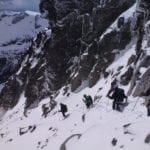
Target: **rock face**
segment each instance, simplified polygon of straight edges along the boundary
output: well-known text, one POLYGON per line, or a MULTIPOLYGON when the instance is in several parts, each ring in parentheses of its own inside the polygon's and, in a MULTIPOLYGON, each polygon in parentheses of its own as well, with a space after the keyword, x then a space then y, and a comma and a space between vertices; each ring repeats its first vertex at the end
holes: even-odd
POLYGON ((131 80, 133 73, 134 69, 131 67, 129 67, 127 71, 127 72, 124 73, 121 77, 121 84, 125 85, 129 85, 128 84, 131 80))
POLYGON ((135 90, 133 95, 136 96, 149 96, 150 94, 150 69, 148 69, 143 75, 139 82, 138 83, 135 90))
POLYGON ((149 25, 150 15, 150 2, 147 0, 140 0, 137 6, 137 19, 135 29, 137 32, 136 52, 136 57, 134 69, 134 74, 132 79, 131 86, 129 90, 128 94, 132 94, 132 90, 135 86, 135 90, 133 92, 133 96, 149 96, 150 94, 150 88, 149 75, 150 69, 149 71, 150 61, 150 56, 149 49, 150 47, 149 42, 150 38, 148 32, 149 34, 150 29, 149 25), (140 71, 144 68, 145 71, 143 72, 140 71), (146 31, 145 33, 143 32, 146 31), (145 45, 144 43, 145 41, 145 45))
POLYGON ((106 74, 105 70, 114 60, 115 56, 129 44, 132 38, 131 29, 132 21, 132 15, 127 19, 122 16, 118 18, 121 14, 132 6, 135 2, 135 0, 107 0, 105 1, 93 0, 41 0, 40 9, 43 15, 48 18, 51 29, 41 32, 33 42, 23 60, 18 70, 6 84, 0 95, 2 106, 6 103, 5 97, 9 95, 10 105, 9 107, 14 107, 21 92, 25 91, 25 96, 27 97, 26 104, 27 108, 36 106, 40 100, 47 96, 53 95, 55 93, 62 87, 66 85, 71 85, 71 90, 74 91, 85 81, 91 88, 99 80, 101 75, 106 74), (115 28, 110 31, 105 33, 106 29, 117 19, 117 24, 115 28), (16 98, 13 94, 14 87, 16 90, 16 98), (18 86, 15 88, 14 85, 18 86))

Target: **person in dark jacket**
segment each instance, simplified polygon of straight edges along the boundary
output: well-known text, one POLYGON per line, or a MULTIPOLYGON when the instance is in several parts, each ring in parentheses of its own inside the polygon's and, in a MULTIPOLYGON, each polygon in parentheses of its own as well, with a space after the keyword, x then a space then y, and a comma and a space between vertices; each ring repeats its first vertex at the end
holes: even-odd
POLYGON ((115 110, 121 111, 120 106, 123 105, 124 98, 126 98, 127 101, 127 97, 124 93, 124 90, 120 88, 116 87, 111 97, 109 94, 108 97, 114 100, 113 102, 112 109, 115 110))
POLYGON ((49 112, 49 107, 45 105, 47 104, 43 104, 42 107, 42 112, 43 112, 42 116, 44 116, 46 118, 49 112))
POLYGON ((62 113, 63 117, 66 117, 65 113, 68 111, 67 105, 66 105, 62 103, 60 103, 60 112, 62 113))

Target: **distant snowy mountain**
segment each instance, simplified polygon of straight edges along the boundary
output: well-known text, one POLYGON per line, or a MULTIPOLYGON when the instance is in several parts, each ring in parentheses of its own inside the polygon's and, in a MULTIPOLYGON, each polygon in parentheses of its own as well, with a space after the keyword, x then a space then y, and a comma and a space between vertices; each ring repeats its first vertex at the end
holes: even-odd
POLYGON ((29 0, 0 0, 0 11, 7 10, 17 11, 21 11, 21 12, 26 10, 39 11, 39 6, 40 0, 32 0, 32 2, 29 0))
POLYGON ((48 21, 45 19, 41 18, 40 14, 35 12, 28 11, 24 12, 14 12, 2 11, 4 12, 0 12, 0 26, 1 30, 0 35, 0 52, 3 53, 19 53, 25 51, 31 44, 33 38, 42 30, 47 27, 48 27, 48 21))
MULTIPOLYGON (((20 60, 22 56, 27 50, 31 44, 33 39, 38 33, 48 27, 48 22, 47 20, 42 18, 40 14, 35 12, 30 11, 20 12, 5 11, 1 11, 0 14, 0 59, 1 63, 0 74, 1 78, 2 78, 4 78, 1 76, 8 76, 3 72, 6 72, 8 74, 12 72, 13 70, 20 60), (10 69, 11 67, 11 71, 10 69)), ((2 82, 4 81, 1 79, 1 83, 2 82)))

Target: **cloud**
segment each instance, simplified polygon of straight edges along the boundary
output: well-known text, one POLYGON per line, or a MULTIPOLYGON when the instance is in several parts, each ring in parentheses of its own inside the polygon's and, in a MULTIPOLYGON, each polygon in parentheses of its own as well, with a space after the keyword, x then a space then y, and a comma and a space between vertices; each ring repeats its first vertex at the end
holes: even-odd
POLYGON ((0 0, 0 9, 3 10, 14 10, 18 11, 19 9, 19 11, 22 10, 30 10, 37 11, 39 10, 39 6, 40 0, 0 0))

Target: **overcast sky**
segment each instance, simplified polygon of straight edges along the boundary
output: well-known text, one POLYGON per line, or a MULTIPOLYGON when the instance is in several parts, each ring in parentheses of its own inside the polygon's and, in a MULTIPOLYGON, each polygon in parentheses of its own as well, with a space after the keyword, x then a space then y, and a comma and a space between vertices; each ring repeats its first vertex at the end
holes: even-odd
POLYGON ((0 10, 14 10, 19 11, 23 10, 21 11, 26 10, 39 11, 39 4, 40 0, 0 0, 0 10))

